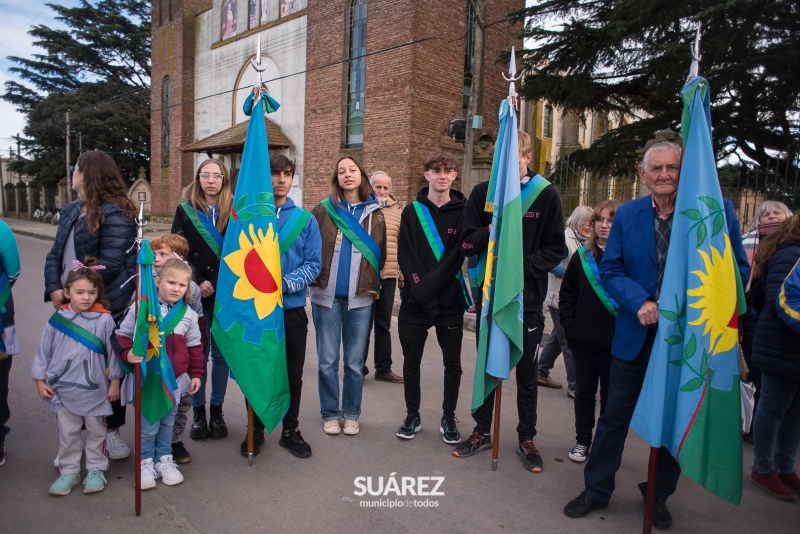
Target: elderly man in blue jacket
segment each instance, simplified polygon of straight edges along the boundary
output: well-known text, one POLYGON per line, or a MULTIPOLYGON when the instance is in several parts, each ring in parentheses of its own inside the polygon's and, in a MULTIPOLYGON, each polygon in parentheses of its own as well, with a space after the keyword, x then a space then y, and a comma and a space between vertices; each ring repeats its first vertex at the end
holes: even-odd
MULTIPOLYGON (((585 491, 566 505, 564 512, 568 517, 582 517, 593 510, 606 507, 614 489, 615 474, 620 465, 627 433, 642 386, 657 330, 658 318, 658 300, 665 268, 680 173, 682 146, 670 141, 659 141, 647 150, 639 167, 639 175, 652 194, 622 205, 617 211, 605 252, 599 268, 604 288, 619 305, 614 338, 611 351, 613 356, 607 405, 598 422, 592 450, 584 471, 585 491)), ((675 491, 681 468, 666 448, 662 448, 658 456, 653 524, 656 528, 665 529, 671 526, 672 520, 665 501, 675 491)), ((740 239, 730 239, 743 282, 748 282, 749 266, 740 239)), ((738 237, 741 233, 732 202, 724 200, 729 235, 738 237)), ((647 482, 638 486, 644 497, 647 482)))

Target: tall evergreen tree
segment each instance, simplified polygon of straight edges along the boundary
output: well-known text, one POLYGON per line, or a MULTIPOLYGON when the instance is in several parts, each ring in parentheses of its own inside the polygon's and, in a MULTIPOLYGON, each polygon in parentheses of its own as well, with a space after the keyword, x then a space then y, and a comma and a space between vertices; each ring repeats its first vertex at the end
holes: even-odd
POLYGON ((518 14, 527 18, 523 35, 535 44, 521 55, 530 72, 520 92, 529 99, 544 99, 573 113, 594 112, 639 118, 604 135, 591 147, 572 156, 588 167, 605 170, 628 165, 626 160, 661 128, 680 129, 681 106, 678 94, 686 79, 691 59, 690 48, 698 22, 702 24, 700 74, 710 81, 716 158, 739 154, 767 167, 790 163, 798 157, 800 126, 800 71, 796 55, 800 45, 800 0, 651 0, 643 3, 629 0, 551 0, 538 2, 518 14))
MULTIPOLYGON (((54 29, 44 25, 36 25, 28 32, 42 52, 27 58, 12 56, 7 57, 16 65, 8 69, 25 82, 7 81, 1 98, 11 103, 22 113, 27 114, 26 139, 25 145, 31 158, 15 164, 16 170, 36 177, 40 185, 52 185, 64 175, 66 133, 65 111, 71 111, 71 125, 75 131, 80 131, 84 148, 110 150, 126 178, 134 178, 139 166, 146 165, 149 145, 150 23, 150 3, 142 0, 100 0, 94 3, 82 0, 79 6, 71 8, 55 4, 46 4, 67 29, 54 29)), ((78 152, 76 144, 71 151, 75 160, 78 152)))

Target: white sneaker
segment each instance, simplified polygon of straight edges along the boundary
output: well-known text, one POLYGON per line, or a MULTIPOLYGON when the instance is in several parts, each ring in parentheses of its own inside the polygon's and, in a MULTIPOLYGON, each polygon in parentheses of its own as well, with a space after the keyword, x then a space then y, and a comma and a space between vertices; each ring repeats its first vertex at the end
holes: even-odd
POLYGON ((569 458, 573 461, 580 463, 586 461, 589 451, 589 447, 577 443, 569 454, 569 458))
POLYGON ((130 449, 125 442, 120 433, 118 428, 113 431, 106 434, 105 445, 107 454, 110 459, 117 460, 127 458, 130 456, 130 449))
POLYGON ((173 460, 173 455, 163 455, 159 462, 155 464, 155 470, 165 484, 171 486, 179 484, 184 481, 184 477, 180 472, 177 465, 173 460))
POLYGON ((158 475, 154 468, 153 460, 149 458, 141 461, 141 489, 144 490, 155 488, 156 484, 156 479, 158 475))

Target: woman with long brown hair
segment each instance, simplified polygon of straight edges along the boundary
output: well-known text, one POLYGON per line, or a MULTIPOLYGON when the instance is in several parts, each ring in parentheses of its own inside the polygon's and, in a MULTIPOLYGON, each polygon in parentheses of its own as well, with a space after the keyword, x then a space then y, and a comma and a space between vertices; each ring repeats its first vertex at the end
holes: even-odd
POLYGON ((200 389, 191 397, 194 414, 190 437, 195 440, 226 437, 228 433, 222 410, 228 383, 229 368, 211 335, 216 287, 224 236, 230 216, 233 196, 229 171, 221 161, 212 158, 201 163, 188 190, 188 199, 177 207, 171 231, 186 238, 190 249, 188 260, 194 271, 194 279, 201 291, 206 337, 208 341, 205 360, 212 359, 210 407, 210 420, 206 419, 205 394, 207 373, 202 377, 200 389))
MULTIPOLYGON (((94 257, 105 269, 98 271, 105 287, 111 313, 116 320, 123 314, 134 290, 132 284, 122 285, 134 275, 136 266, 136 252, 133 247, 137 232, 134 220, 138 211, 127 195, 127 187, 113 159, 103 151, 87 151, 78 156, 72 177, 72 187, 81 198, 62 208, 57 234, 45 262, 45 301, 51 301, 57 311, 64 302, 64 287, 68 274, 73 268, 73 260, 81 260, 88 256, 94 257)), ((113 415, 106 418, 107 434, 105 447, 110 459, 121 459, 129 456, 130 450, 119 433, 119 428, 125 424, 125 408, 117 401, 112 402, 113 415)))
POLYGON ((322 261, 320 274, 310 286, 310 296, 319 363, 318 382, 324 433, 356 435, 359 431, 358 420, 361 410, 364 356, 372 304, 379 291, 380 273, 385 261, 385 223, 380 204, 368 181, 367 175, 359 161, 346 155, 338 160, 331 179, 331 195, 313 208, 312 212, 319 224, 322 241, 322 261), (340 358, 343 363, 343 378, 341 399, 338 375, 340 358), (345 421, 343 430, 339 424, 343 417, 345 421))
POLYGON ((572 355, 575 375, 575 398, 574 402, 576 437, 576 443, 568 457, 575 462, 585 462, 591 447, 595 418, 596 393, 599 381, 600 387, 600 415, 604 412, 607 399, 612 356, 611 349, 616 323, 617 305, 601 286, 598 269, 611 229, 614 215, 621 202, 614 200, 605 200, 596 205, 590 218, 591 230, 587 244, 577 249, 570 259, 560 289, 560 316, 572 355))
POLYGON ((796 473, 796 460, 800 438, 800 336, 788 327, 778 315, 776 302, 784 281, 800 259, 800 214, 795 214, 781 225, 776 231, 762 240, 756 252, 753 277, 761 280, 765 295, 765 303, 758 318, 753 342, 752 361, 761 372, 761 392, 753 426, 754 448, 754 461, 751 473, 751 482, 773 496, 785 500, 796 500, 800 494, 800 481, 796 473))

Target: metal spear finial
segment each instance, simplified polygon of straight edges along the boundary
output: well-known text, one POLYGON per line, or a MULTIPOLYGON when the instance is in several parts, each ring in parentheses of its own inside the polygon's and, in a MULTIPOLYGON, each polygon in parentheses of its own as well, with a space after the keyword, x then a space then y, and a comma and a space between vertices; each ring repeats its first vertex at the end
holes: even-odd
POLYGON ((259 91, 266 88, 263 82, 261 73, 266 70, 266 66, 262 66, 261 57, 261 36, 259 35, 257 40, 257 44, 256 57, 251 59, 251 64, 256 72, 256 81, 254 85, 254 91, 259 91))
POLYGON ((504 79, 509 82, 509 98, 512 104, 516 107, 516 102, 517 94, 515 86, 515 82, 522 78, 522 72, 518 76, 516 73, 515 47, 512 47, 509 68, 509 75, 502 74, 504 79))
POLYGON ((694 78, 699 76, 699 62, 701 58, 700 50, 701 32, 701 23, 698 21, 695 40, 690 47, 691 51, 692 61, 689 74, 687 78, 687 82, 694 78))

